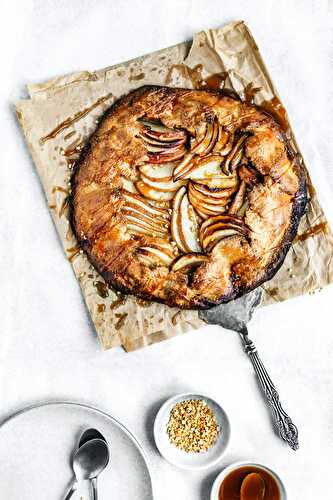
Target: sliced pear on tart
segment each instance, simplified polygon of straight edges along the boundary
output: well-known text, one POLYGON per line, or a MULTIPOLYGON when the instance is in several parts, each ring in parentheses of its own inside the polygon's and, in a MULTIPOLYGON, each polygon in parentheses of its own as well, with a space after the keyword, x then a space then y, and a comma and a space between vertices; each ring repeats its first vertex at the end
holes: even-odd
POLYGON ((219 154, 221 150, 222 152, 229 141, 230 137, 230 134, 225 130, 221 124, 219 124, 218 127, 218 133, 216 142, 213 149, 213 152, 218 152, 219 154))
POLYGON ((208 189, 212 190, 212 191, 220 189, 233 188, 237 187, 238 183, 238 177, 234 176, 219 175, 214 177, 202 179, 195 179, 196 183, 196 184, 205 186, 208 189))
POLYGON ((125 207, 127 203, 129 203, 142 208, 143 209, 153 216, 159 216, 163 218, 169 218, 168 210, 154 206, 147 200, 143 197, 138 194, 133 193, 123 190, 122 194, 125 201, 125 207))
MULTIPOLYGON (((237 186, 237 178, 233 181, 235 182, 235 186, 227 188, 211 188, 197 181, 190 181, 190 183, 195 190, 197 192, 212 199, 230 198, 235 191, 237 186)), ((202 179, 202 182, 204 182, 204 179, 202 179)))
POLYGON ((183 243, 180 233, 180 208, 183 197, 186 193, 186 189, 183 185, 177 192, 173 200, 172 212, 171 219, 171 231, 172 237, 176 244, 179 249, 184 253, 188 251, 183 243))
POLYGON ((223 204, 213 204, 207 203, 201 200, 199 200, 189 192, 189 198, 190 202, 198 213, 199 213, 199 215, 202 213, 206 215, 212 216, 217 215, 226 211, 226 207, 225 204, 228 203, 228 199, 225 198, 223 204))
POLYGON ((142 176, 142 182, 154 189, 158 191, 175 191, 179 189, 183 184, 184 186, 184 181, 175 181, 175 183, 172 179, 169 181, 153 181, 149 179, 142 176))
POLYGON ((200 232, 201 233, 207 229, 210 225, 215 224, 219 222, 232 225, 241 228, 246 228, 246 226, 242 218, 239 217, 235 215, 223 214, 221 215, 210 218, 201 225, 200 232))
POLYGON ((174 180, 177 180, 183 176, 190 168, 191 170, 194 160, 194 155, 190 153, 185 153, 184 157, 180 163, 174 168, 173 175, 174 180))
POLYGON ((238 231, 230 228, 231 229, 225 229, 217 230, 208 236, 203 239, 203 245, 204 249, 208 252, 212 250, 212 249, 220 240, 225 238, 231 236, 239 235, 238 231))
POLYGON ((129 221, 135 219, 146 223, 157 228, 157 229, 164 230, 168 231, 169 227, 169 220, 165 218, 161 218, 156 216, 152 217, 146 212, 142 209, 136 206, 127 205, 122 208, 122 212, 129 221))
POLYGON ((182 242, 188 253, 189 252, 201 252, 201 247, 199 241, 199 221, 192 206, 189 202, 187 194, 185 193, 182 198, 180 205, 179 222, 179 231, 182 242))
POLYGON ((141 133, 149 138, 156 139, 163 142, 172 142, 177 140, 181 140, 186 141, 187 135, 184 130, 175 129, 171 129, 167 127, 160 123, 152 122, 141 120, 142 125, 143 125, 141 133))
POLYGON ((125 213, 125 217, 128 222, 131 223, 150 229, 154 232, 162 234, 167 235, 169 231, 169 229, 168 225, 164 226, 163 226, 156 224, 148 219, 145 218, 139 214, 131 214, 125 213))
POLYGON ((207 261, 208 257, 205 255, 197 253, 189 253, 185 255, 176 260, 171 269, 171 271, 175 271, 174 272, 182 270, 200 266, 202 263, 207 261))
POLYGON ((193 142, 190 149, 192 154, 195 154, 200 156, 207 155, 213 148, 217 139, 219 127, 216 118, 211 122, 207 122, 206 127, 205 134, 203 138, 199 138, 193 142))
POLYGON ((159 164, 168 162, 175 161, 183 157, 185 153, 185 149, 182 145, 180 146, 175 147, 168 149, 162 150, 154 152, 148 152, 148 157, 150 162, 152 163, 159 164))
POLYGON ((136 189, 145 197, 151 200, 158 201, 171 201, 174 196, 174 191, 163 191, 157 190, 148 185, 142 181, 139 181, 135 183, 135 185, 136 189))
POLYGON ((172 180, 173 176, 174 164, 172 163, 166 163, 158 165, 154 164, 154 165, 147 163, 138 167, 141 176, 152 181, 157 182, 161 181, 162 182, 168 181, 172 180))
POLYGON ((233 146, 224 163, 222 167, 224 173, 228 175, 233 173, 240 162, 242 158, 243 152, 242 153, 243 145, 243 144, 248 137, 248 134, 243 134, 237 141, 233 146))
POLYGON ((188 185, 189 196, 194 197, 192 198, 196 200, 196 202, 201 202, 210 204, 215 205, 226 205, 229 201, 230 196, 225 196, 217 197, 211 196, 210 192, 208 190, 206 193, 202 193, 202 192, 196 189, 195 185, 191 182, 188 185))
POLYGON ((138 222, 136 223, 128 223, 127 226, 127 230, 132 234, 142 235, 149 236, 154 238, 156 237, 161 238, 165 238, 166 234, 162 232, 156 231, 155 230, 142 225, 138 222))
MULTIPOLYGON (((216 232, 227 230, 234 230, 239 235, 246 236, 248 232, 248 229, 242 219, 236 216, 232 215, 221 215, 208 218, 201 226, 200 231, 200 240, 203 247, 206 250, 209 243, 210 243, 210 239, 207 240, 207 238, 216 232)), ((229 236, 229 234, 223 232, 218 234, 223 236, 229 236)))
POLYGON ((164 252, 163 250, 158 249, 149 246, 139 247, 138 252, 141 256, 142 255, 153 258, 161 265, 169 266, 172 262, 175 256, 171 256, 164 252))
POLYGON ((230 135, 227 131, 227 140, 225 143, 225 136, 222 136, 222 131, 219 136, 213 151, 214 153, 215 151, 219 154, 224 157, 228 155, 231 151, 233 147, 234 139, 234 133, 230 133, 230 135), (221 141, 223 144, 223 146, 219 147, 219 138, 221 135, 221 141))
POLYGON ((198 158, 188 165, 187 169, 177 176, 177 178, 200 179, 213 177, 217 176, 222 175, 221 162, 221 157, 215 154, 211 154, 206 156, 202 158, 198 158))

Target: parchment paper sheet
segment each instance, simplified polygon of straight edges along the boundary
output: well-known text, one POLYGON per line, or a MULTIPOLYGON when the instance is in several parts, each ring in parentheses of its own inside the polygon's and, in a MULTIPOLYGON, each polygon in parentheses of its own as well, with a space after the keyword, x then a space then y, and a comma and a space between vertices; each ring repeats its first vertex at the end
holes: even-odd
MULTIPOLYGON (((205 79, 211 75, 227 71, 229 76, 225 84, 226 88, 233 88, 242 98, 245 87, 249 84, 260 89, 254 96, 255 103, 259 104, 278 96, 265 67, 255 42, 244 22, 236 22, 216 30, 210 30, 196 34, 192 42, 187 42, 118 65, 94 72, 84 72, 58 77, 46 83, 27 86, 31 98, 17 103, 17 114, 46 194, 48 204, 67 257, 71 263, 82 290, 83 295, 100 340, 104 349, 121 345, 128 351, 136 349, 200 327, 205 323, 199 319, 197 311, 182 311, 155 303, 146 303, 131 296, 125 297, 119 296, 108 287, 77 247, 77 242, 69 226, 66 199, 69 193, 69 181, 73 162, 78 155, 82 145, 94 130, 99 118, 112 103, 123 95, 144 84, 166 84, 171 86, 193 88, 196 82, 194 76, 200 74, 205 79)), ((310 200, 307 211, 300 224, 298 237, 293 244, 281 269, 273 279, 264 285, 264 304, 280 301, 315 290, 333 282, 333 236, 309 179, 310 200)), ((290 140, 294 148, 299 152, 291 130, 289 130, 290 140)))

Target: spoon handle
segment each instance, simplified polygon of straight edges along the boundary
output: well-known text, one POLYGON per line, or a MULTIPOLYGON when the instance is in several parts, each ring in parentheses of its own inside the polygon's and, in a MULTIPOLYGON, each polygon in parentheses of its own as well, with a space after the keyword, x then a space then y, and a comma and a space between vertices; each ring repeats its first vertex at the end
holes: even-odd
POLYGON ((66 498, 65 496, 64 500, 69 500, 75 492, 77 488, 77 482, 75 481, 74 480, 68 492, 67 493, 66 498))
POLYGON ((97 478, 93 478, 91 482, 92 486, 93 496, 93 500, 98 500, 97 485, 97 478))
POLYGON ((248 337, 247 332, 240 333, 243 343, 245 352, 248 354, 260 383, 261 388, 265 396, 271 411, 274 423, 281 438, 286 441, 293 450, 299 449, 298 432, 297 428, 283 408, 280 402, 278 393, 261 360, 258 354, 256 347, 251 339, 248 337))

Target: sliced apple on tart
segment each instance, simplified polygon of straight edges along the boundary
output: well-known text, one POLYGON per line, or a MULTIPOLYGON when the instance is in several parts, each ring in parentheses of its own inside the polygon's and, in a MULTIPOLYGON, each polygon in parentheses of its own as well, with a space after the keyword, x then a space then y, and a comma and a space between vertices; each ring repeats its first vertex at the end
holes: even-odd
POLYGON ((218 134, 216 142, 212 151, 217 153, 221 155, 221 156, 225 156, 226 155, 231 151, 233 143, 233 134, 231 134, 225 130, 221 124, 219 124, 218 127, 218 134))
POLYGON ((236 235, 243 236, 247 236, 248 232, 248 229, 242 219, 233 215, 219 215, 221 216, 211 217, 202 224, 200 231, 200 239, 203 249, 208 252, 222 239, 227 237, 236 235))
POLYGON ((221 157, 215 154, 211 154, 204 157, 199 157, 193 158, 191 162, 186 165, 183 170, 179 171, 177 175, 174 174, 174 179, 199 179, 209 177, 217 176, 222 174, 221 163, 221 157))
POLYGON ((160 123, 142 120, 141 119, 142 129, 139 135, 143 138, 147 138, 156 140, 162 142, 170 142, 181 141, 185 143, 187 139, 187 135, 184 130, 176 129, 172 129, 167 127, 160 123))
POLYGON ((202 250, 198 240, 199 226, 199 221, 195 212, 192 206, 189 202, 185 187, 183 186, 178 191, 173 201, 173 205, 171 219, 171 230, 172 236, 179 249, 184 253, 191 252, 198 252, 202 250))
POLYGON ((174 255, 170 255, 166 252, 161 249, 155 248, 151 246, 143 246, 138 249, 137 252, 139 256, 140 260, 148 260, 151 264, 155 265, 159 265, 170 266, 170 265, 174 259, 174 255))
POLYGON ((142 181, 138 181, 134 184, 139 193, 146 198, 156 201, 171 201, 174 196, 174 191, 163 191, 155 189, 144 182, 142 181))
POLYGON ((243 156, 243 145, 245 141, 248 137, 248 134, 243 134, 232 147, 232 148, 225 160, 222 166, 222 169, 227 176, 235 172, 235 170, 241 161, 243 156))
POLYGON ((185 144, 187 140, 187 136, 186 132, 182 130, 172 129, 166 127, 158 123, 142 121, 142 127, 137 137, 141 139, 146 147, 149 160, 151 163, 158 164, 178 160, 185 154, 185 144))
POLYGON ((188 193, 190 203, 192 204, 195 209, 200 215, 201 213, 210 216, 217 215, 226 211, 226 205, 230 199, 227 198, 221 198, 220 200, 212 198, 212 200, 215 202, 210 204, 209 199, 202 197, 201 199, 199 195, 194 189, 191 191, 189 186, 189 195, 188 193))
POLYGON ((129 192, 125 191, 122 193, 125 202, 121 210, 127 222, 127 229, 131 232, 148 236, 157 237, 167 239, 168 237, 170 225, 170 216, 167 210, 152 206, 149 202, 140 196, 129 192))
POLYGON ((174 272, 182 270, 191 269, 191 268, 200 266, 204 261, 205 263, 208 259, 207 255, 196 253, 189 253, 185 255, 176 260, 171 269, 174 272))
POLYGON ((196 137, 193 141, 191 145, 190 150, 193 155, 197 155, 202 156, 209 154, 213 148, 216 142, 218 135, 219 130, 219 126, 218 122, 215 117, 213 120, 205 123, 205 127, 201 134, 196 137))
POLYGON ((155 182, 159 182, 169 181, 173 179, 173 175, 174 165, 173 163, 166 163, 159 165, 146 163, 146 164, 139 166, 138 169, 142 178, 151 180, 155 182))

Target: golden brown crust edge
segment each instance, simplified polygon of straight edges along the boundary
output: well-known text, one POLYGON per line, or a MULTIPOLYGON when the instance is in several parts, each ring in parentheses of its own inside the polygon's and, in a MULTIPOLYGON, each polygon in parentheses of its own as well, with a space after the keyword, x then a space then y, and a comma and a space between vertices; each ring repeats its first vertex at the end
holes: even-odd
MULTIPOLYGON (((84 149, 76 165, 72 180, 71 220, 73 229, 81 245, 91 262, 109 284, 124 293, 133 294, 141 298, 183 308, 204 309, 236 298, 248 292, 273 277, 282 264, 297 231, 298 224, 306 204, 306 187, 304 171, 289 149, 284 134, 273 118, 254 106, 249 106, 234 100, 216 91, 190 91, 186 89, 171 89, 166 87, 146 86, 138 89, 116 102, 105 114, 98 128, 84 149), (108 134, 108 125, 113 122, 124 120, 124 129, 128 130, 125 116, 130 116, 132 108, 138 114, 137 106, 144 106, 146 97, 153 99, 153 108, 151 116, 154 120, 158 118, 166 125, 173 126, 172 109, 173 104, 180 97, 188 98, 203 95, 213 102, 213 107, 218 103, 222 108, 235 106, 241 109, 244 115, 250 110, 253 117, 245 118, 242 127, 253 130, 262 126, 274 131, 274 137, 278 137, 291 164, 293 190, 290 200, 288 223, 283 225, 283 234, 276 248, 271 249, 269 258, 263 267, 254 268, 260 260, 260 255, 248 255, 248 263, 242 253, 240 260, 231 265, 228 273, 237 276, 237 281, 229 279, 221 293, 211 292, 209 276, 210 269, 202 270, 205 266, 191 274, 190 280, 187 273, 173 273, 165 270, 161 273, 153 273, 154 287, 147 292, 147 269, 139 266, 133 271, 134 266, 132 262, 137 246, 130 241, 123 245, 112 245, 110 235, 120 236, 111 222, 114 212, 105 207, 117 204, 117 200, 121 198, 117 183, 109 188, 110 182, 108 172, 112 169, 119 159, 108 165, 108 151, 99 151, 100 158, 95 157, 94 152, 108 134), (103 220, 92 232, 86 222, 92 214, 103 220), (90 199, 89 187, 97 183, 99 194, 90 199), (189 293, 196 281, 204 283, 193 292, 189 293), (252 276, 246 269, 252 266, 252 276), (167 114, 171 106, 171 117, 167 114), (104 175, 99 177, 97 170, 104 175)), ((131 152, 127 150, 127 163, 122 169, 122 174, 127 173, 129 168, 135 169, 135 163, 140 155, 140 145, 136 145, 135 154, 131 157, 131 152)), ((226 253, 231 252, 233 243, 239 248, 239 236, 229 238, 226 244, 226 253)), ((258 170, 265 170, 267 165, 257 166, 258 170)), ((190 129, 194 122, 190 120, 186 124, 190 129)), ((243 120, 242 113, 234 119, 243 120)), ((141 246, 148 238, 140 239, 141 246)), ((224 266, 222 258, 218 266, 224 266)), ((217 285, 218 292, 224 287, 217 285)), ((212 272, 216 272, 216 264, 212 272)))

